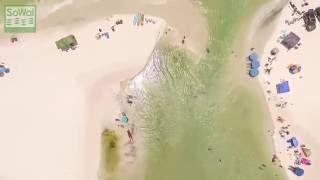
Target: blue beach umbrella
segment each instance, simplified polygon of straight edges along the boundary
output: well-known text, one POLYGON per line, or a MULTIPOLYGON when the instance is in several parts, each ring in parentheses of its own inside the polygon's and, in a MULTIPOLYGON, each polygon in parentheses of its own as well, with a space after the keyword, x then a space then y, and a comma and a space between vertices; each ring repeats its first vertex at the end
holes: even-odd
POLYGON ((259 74, 259 70, 257 69, 250 69, 249 72, 250 77, 255 77, 259 74))
POLYGON ((295 175, 299 176, 303 176, 304 174, 304 170, 298 167, 294 167, 296 168, 292 168, 294 169, 292 170, 295 175))
POLYGON ((291 144, 292 147, 298 147, 299 144, 297 139, 295 138, 297 137, 292 137, 292 138, 287 141, 287 142, 291 144))
POLYGON ((260 67, 260 65, 259 61, 256 60, 251 62, 251 67, 252 69, 256 69, 260 67))
POLYGON ((259 55, 255 52, 251 53, 249 56, 249 60, 252 61, 259 61, 258 56, 259 55))

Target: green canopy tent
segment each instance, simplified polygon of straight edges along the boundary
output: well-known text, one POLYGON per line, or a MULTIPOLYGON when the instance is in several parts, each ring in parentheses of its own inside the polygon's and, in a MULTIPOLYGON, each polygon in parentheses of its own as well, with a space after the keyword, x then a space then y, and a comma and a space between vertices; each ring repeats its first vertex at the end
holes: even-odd
POLYGON ((69 51, 67 50, 72 49, 74 50, 78 44, 76 39, 74 35, 70 35, 68 36, 67 36, 55 42, 58 49, 61 49, 63 51, 69 51))

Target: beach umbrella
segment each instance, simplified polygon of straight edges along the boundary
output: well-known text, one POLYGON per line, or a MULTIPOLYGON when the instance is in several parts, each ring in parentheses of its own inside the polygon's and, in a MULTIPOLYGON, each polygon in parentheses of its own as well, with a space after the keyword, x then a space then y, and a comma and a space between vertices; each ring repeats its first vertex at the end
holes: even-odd
POLYGON ((298 167, 294 167, 296 168, 292 168, 294 169, 292 170, 295 175, 299 176, 303 176, 304 174, 304 170, 298 167))
POLYGON ((259 74, 259 70, 257 69, 250 69, 249 72, 249 74, 251 77, 255 77, 259 74))
POLYGON ((301 66, 300 65, 296 65, 290 64, 288 67, 288 69, 291 74, 295 74, 300 72, 301 70, 301 66))
POLYGON ((291 144, 292 147, 297 147, 299 143, 298 144, 298 140, 294 137, 292 137, 292 138, 287 141, 287 142, 291 144))
POLYGON ((279 53, 279 49, 277 48, 273 48, 271 51, 271 55, 275 55, 279 53))
POLYGON ((128 123, 128 119, 126 115, 122 115, 121 119, 120 117, 120 122, 124 123, 128 123))
POLYGON ((306 157, 312 156, 311 155, 311 150, 307 148, 303 147, 301 148, 303 153, 306 157))
POLYGON ((258 54, 255 52, 251 53, 249 56, 249 60, 252 61, 258 61, 258 54))
POLYGON ((259 61, 255 60, 256 61, 251 61, 251 67, 252 69, 256 69, 260 67, 260 65, 259 61))

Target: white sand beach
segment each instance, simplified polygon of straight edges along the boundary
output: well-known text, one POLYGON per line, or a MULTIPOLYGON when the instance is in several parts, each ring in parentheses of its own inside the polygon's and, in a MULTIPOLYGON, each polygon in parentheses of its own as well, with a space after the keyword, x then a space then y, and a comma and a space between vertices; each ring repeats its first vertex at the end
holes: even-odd
MULTIPOLYGON (((273 139, 275 143, 276 155, 281 159, 281 164, 286 171, 291 180, 301 179, 306 180, 314 180, 319 179, 318 173, 320 166, 320 130, 319 132, 320 122, 319 106, 320 98, 317 92, 320 92, 320 86, 318 83, 318 67, 320 67, 318 44, 320 40, 320 24, 317 19, 317 28, 313 31, 309 32, 305 29, 303 19, 302 19, 290 25, 285 21, 290 21, 295 17, 300 17, 298 14, 292 15, 293 10, 288 3, 281 13, 274 31, 271 35, 264 48, 263 54, 260 54, 261 64, 259 81, 264 91, 266 100, 268 103, 274 125, 273 139), (287 50, 283 45, 279 43, 281 34, 287 34, 293 32, 301 38, 300 43, 302 44, 296 49, 287 50), (298 150, 297 154, 303 154, 301 150, 300 145, 304 145, 311 150, 312 155, 306 159, 311 160, 311 165, 295 164, 295 159, 294 150, 298 150), (281 94, 277 94, 276 84, 282 81, 289 81, 290 92, 281 94), (290 166, 299 167, 304 169, 304 175, 300 177, 293 174, 288 168, 290 166), (289 64, 297 64, 301 66, 301 72, 295 74, 291 74, 288 69, 289 64), (299 141, 299 147, 295 148, 287 148, 291 145, 285 141, 295 136, 299 141), (278 48, 279 52, 276 56, 272 56, 270 52, 273 48, 278 48), (264 72, 264 69, 271 69, 270 74, 264 72), (278 115, 284 119, 282 123, 278 120, 278 115), (286 131, 290 131, 287 136, 286 131)), ((320 7, 320 1, 314 0, 294 0, 292 1, 300 11, 306 11, 312 8, 320 7), (301 5, 306 2, 310 5, 302 7, 301 5)))
POLYGON ((0 39, 0 60, 12 71, 1 78, 0 90, 1 98, 0 105, 1 113, 0 140, 1 144, 0 155, 0 179, 7 180, 21 179, 28 180, 67 180, 74 179, 81 180, 96 179, 99 167, 100 136, 104 127, 118 129, 115 120, 120 111, 116 96, 120 88, 120 81, 133 77, 144 67, 156 43, 165 31, 166 23, 163 19, 145 15, 146 18, 152 18, 156 23, 148 23, 143 26, 133 26, 133 15, 115 15, 107 21, 105 17, 92 23, 73 29, 52 28, 32 34, 19 35, 17 43, 12 43, 7 39, 0 39), (79 44, 76 49, 63 52, 56 47, 55 41, 70 34, 75 36, 79 44), (95 37, 100 27, 103 32, 109 32, 110 38, 102 37, 99 41, 95 37), (115 27, 115 33, 110 28, 118 19, 122 19, 124 24, 115 27))

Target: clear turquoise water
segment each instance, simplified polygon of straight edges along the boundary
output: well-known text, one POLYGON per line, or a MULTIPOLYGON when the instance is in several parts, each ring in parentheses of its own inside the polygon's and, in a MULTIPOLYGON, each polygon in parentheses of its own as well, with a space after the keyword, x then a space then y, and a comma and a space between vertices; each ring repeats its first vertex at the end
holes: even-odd
POLYGON ((265 143, 266 135, 265 128, 267 113, 256 92, 247 87, 233 85, 232 89, 224 80, 225 74, 232 70, 226 66, 230 52, 230 47, 241 24, 248 16, 248 12, 255 10, 261 2, 256 0, 203 0, 204 6, 208 8, 208 17, 210 33, 214 40, 209 44, 210 54, 195 67, 182 50, 164 49, 168 70, 160 87, 149 90, 149 100, 147 106, 151 108, 145 115, 147 127, 148 140, 146 180, 250 180, 276 180, 285 179, 282 171, 271 165, 271 144, 265 143), (268 166, 262 170, 258 168, 263 164, 268 166))

